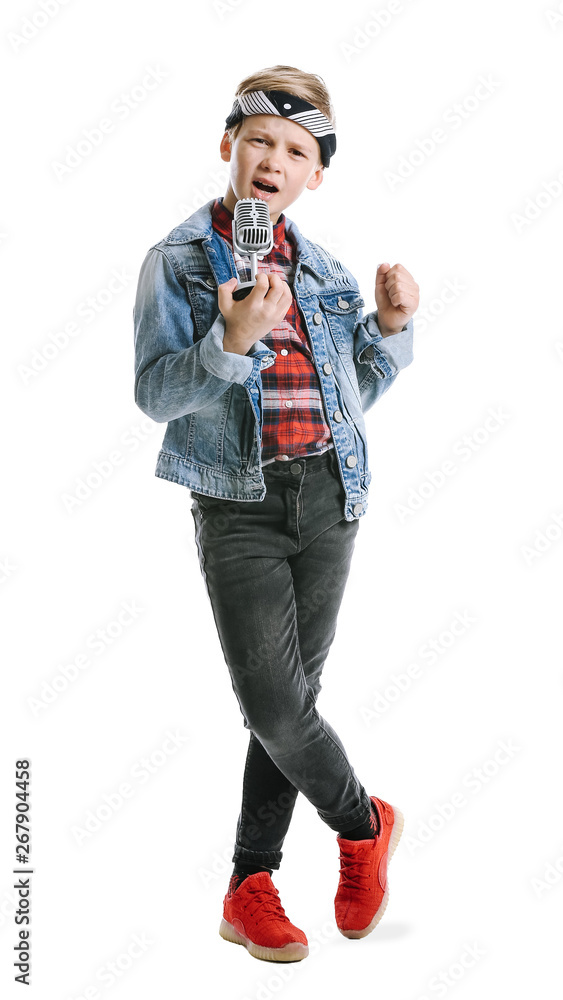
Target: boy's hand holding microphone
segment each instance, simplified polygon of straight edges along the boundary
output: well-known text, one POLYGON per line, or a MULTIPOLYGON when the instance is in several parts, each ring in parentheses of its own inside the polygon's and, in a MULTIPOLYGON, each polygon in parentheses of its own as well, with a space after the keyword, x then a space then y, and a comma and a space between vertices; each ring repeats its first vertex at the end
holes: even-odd
POLYGON ((218 286, 219 309, 225 320, 226 329, 223 340, 224 351, 245 355, 254 343, 266 335, 283 320, 287 313, 292 301, 292 292, 287 282, 274 272, 260 272, 256 277, 255 288, 243 299, 234 301, 232 294, 237 285, 237 278, 233 277, 226 282, 218 286))

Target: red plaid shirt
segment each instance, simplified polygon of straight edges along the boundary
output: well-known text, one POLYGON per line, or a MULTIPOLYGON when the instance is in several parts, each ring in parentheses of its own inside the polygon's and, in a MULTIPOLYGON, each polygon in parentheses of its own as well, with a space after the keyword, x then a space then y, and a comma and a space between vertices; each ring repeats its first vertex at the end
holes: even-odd
MULTIPOLYGON (((291 305, 283 321, 259 340, 278 354, 274 364, 261 371, 263 402, 262 465, 268 464, 276 459, 284 460, 321 453, 334 446, 330 428, 325 419, 318 375, 315 368, 312 353, 295 298, 293 296, 291 305)), ((285 237, 285 215, 281 214, 273 229, 274 246, 269 254, 257 262, 257 272, 276 272, 292 287, 295 270, 295 245, 285 237)), ((217 198, 212 208, 212 225, 227 243, 233 254, 240 281, 250 280, 250 258, 239 255, 233 248, 232 239, 233 214, 224 206, 222 198, 217 198)))

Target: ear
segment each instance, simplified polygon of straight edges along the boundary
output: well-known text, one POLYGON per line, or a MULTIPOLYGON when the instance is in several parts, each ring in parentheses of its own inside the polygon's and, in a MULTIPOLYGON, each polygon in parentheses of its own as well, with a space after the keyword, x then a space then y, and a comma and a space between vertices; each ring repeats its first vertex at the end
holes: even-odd
POLYGON ((220 149, 221 159, 226 162, 230 162, 232 148, 227 131, 225 131, 220 144, 220 149))
POLYGON ((315 190, 322 183, 324 175, 324 166, 320 165, 315 171, 307 184, 307 188, 311 190, 315 190))

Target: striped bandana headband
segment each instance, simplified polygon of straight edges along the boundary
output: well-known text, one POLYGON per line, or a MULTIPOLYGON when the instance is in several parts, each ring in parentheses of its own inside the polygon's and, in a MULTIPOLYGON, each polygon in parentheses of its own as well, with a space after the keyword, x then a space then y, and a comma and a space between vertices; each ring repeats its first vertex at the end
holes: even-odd
POLYGON ((336 150, 336 135, 331 122, 312 104, 305 100, 287 92, 275 90, 267 91, 258 90, 244 94, 235 99, 232 110, 226 120, 226 127, 230 128, 247 116, 259 114, 268 114, 282 116, 298 123, 310 131, 318 141, 321 152, 321 160, 325 168, 329 166, 330 158, 336 150))

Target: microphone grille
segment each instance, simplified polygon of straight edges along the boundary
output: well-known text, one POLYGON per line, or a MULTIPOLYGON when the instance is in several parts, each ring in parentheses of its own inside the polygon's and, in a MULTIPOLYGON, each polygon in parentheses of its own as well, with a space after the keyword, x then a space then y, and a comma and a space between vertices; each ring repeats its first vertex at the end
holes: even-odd
POLYGON ((269 252, 273 245, 273 229, 267 203, 258 198, 248 198, 237 201, 234 211, 233 231, 237 251, 241 253, 252 252, 265 254, 269 252))

